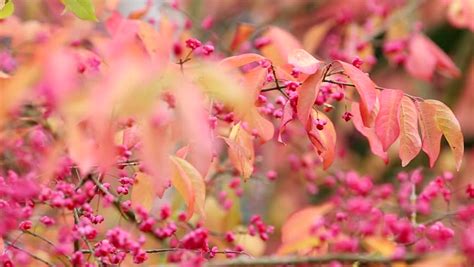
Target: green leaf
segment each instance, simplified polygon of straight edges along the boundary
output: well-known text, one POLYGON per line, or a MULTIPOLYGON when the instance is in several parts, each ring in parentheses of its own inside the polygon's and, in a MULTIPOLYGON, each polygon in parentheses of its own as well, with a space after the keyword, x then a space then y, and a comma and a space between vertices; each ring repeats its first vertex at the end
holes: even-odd
MULTIPOLYGON (((5 1, 3 7, 1 7, 0 12, 0 19, 3 19, 8 17, 12 15, 14 11, 14 5, 12 1, 5 1)), ((2 1, 0 1, 0 2, 4 2, 2 1)))
POLYGON ((92 20, 96 21, 97 19, 96 15, 95 14, 95 9, 92 0, 64 0, 65 8, 75 14, 78 18, 85 20, 92 20))

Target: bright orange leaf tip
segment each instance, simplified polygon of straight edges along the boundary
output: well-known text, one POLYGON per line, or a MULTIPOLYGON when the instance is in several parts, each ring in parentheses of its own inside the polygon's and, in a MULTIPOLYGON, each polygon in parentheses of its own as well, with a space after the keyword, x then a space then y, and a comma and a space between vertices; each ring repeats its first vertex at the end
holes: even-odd
POLYGON ((321 66, 323 62, 318 60, 315 58, 310 54, 304 50, 302 49, 294 49, 288 56, 288 63, 292 65, 293 65, 294 69, 300 72, 307 74, 313 74, 317 71, 318 71, 321 66))
POLYGON ((276 254, 283 255, 297 253, 302 255, 308 252, 320 243, 318 236, 311 233, 311 229, 317 219, 320 218, 333 209, 333 203, 325 203, 318 206, 311 206, 300 210, 291 215, 284 223, 281 230, 281 245, 276 254))

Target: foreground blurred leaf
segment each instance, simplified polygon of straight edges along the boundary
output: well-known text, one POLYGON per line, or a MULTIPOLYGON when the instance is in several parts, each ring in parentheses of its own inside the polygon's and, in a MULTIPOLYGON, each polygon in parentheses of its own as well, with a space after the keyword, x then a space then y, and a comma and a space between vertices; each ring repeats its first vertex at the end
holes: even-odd
POLYGON ((79 18, 85 20, 92 20, 96 21, 97 19, 95 13, 95 9, 92 0, 63 0, 64 3, 66 8, 73 13, 79 18))
POLYGON ((131 200, 133 205, 139 205, 143 207, 148 211, 150 211, 153 205, 154 198, 156 197, 155 191, 153 190, 153 186, 152 177, 142 172, 137 172, 135 179, 135 183, 133 186, 131 194, 131 200))
POLYGON ((8 17, 12 15, 15 9, 15 7, 12 0, 1 0, 0 3, 0 19, 3 19, 8 17))

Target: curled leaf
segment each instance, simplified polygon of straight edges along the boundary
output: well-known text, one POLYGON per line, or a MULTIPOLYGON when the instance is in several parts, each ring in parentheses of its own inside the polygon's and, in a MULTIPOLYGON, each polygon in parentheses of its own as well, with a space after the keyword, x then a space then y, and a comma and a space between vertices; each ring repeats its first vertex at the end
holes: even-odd
POLYGON ((245 179, 249 179, 253 171, 253 167, 255 159, 255 155, 254 150, 252 136, 243 129, 241 127, 239 123, 232 128, 229 138, 223 138, 229 147, 228 151, 230 160, 232 164, 239 172, 241 176, 245 179))

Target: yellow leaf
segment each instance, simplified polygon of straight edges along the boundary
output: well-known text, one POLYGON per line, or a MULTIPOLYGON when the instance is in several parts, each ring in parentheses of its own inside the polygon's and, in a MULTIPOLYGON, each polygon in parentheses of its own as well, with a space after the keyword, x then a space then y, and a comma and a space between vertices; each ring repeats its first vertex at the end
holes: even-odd
POLYGON ((181 158, 174 156, 169 156, 173 164, 174 170, 172 177, 172 183, 185 200, 188 208, 187 211, 187 218, 189 219, 193 214, 195 212, 204 218, 205 214, 204 210, 206 190, 204 180, 200 173, 187 161, 181 158))
POLYGON ((141 172, 137 172, 135 179, 136 181, 132 189, 131 196, 131 200, 133 205, 140 205, 149 211, 152 208, 154 200, 156 196, 152 179, 152 177, 146 174, 141 172))
POLYGON ((459 171, 462 163, 462 159, 464 152, 464 141, 463 136, 460 125, 457 119, 451 109, 443 103, 439 101, 435 100, 426 100, 423 102, 430 104, 436 108, 435 118, 436 124, 438 128, 442 133, 446 139, 454 155, 457 169, 459 171))
POLYGON ((249 179, 253 171, 253 165, 255 160, 255 156, 252 137, 251 135, 241 128, 240 124, 236 124, 232 129, 229 138, 223 138, 229 147, 228 151, 230 160, 232 164, 239 172, 241 176, 245 179, 249 179))

